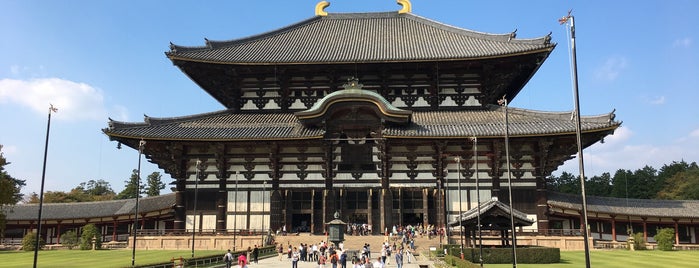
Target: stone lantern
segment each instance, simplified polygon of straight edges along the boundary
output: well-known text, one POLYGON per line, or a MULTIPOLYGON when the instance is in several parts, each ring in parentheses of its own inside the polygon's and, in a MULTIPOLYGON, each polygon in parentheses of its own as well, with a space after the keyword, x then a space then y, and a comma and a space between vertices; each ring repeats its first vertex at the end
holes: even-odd
POLYGON ((336 211, 334 214, 334 219, 326 224, 328 229, 328 241, 334 243, 336 248, 339 248, 339 243, 344 241, 344 231, 346 228, 346 223, 340 220, 340 213, 336 211))

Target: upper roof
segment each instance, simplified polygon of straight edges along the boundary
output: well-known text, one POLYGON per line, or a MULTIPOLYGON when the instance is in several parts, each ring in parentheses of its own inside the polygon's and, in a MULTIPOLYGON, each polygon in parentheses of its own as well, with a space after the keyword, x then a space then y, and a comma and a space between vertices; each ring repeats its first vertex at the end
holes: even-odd
MULTIPOLYGON (((42 209, 42 220, 56 220, 77 219, 111 217, 134 214, 136 207, 136 199, 125 199, 123 200, 118 200, 87 202, 67 203, 44 203, 42 209)), ((171 209, 175 203, 175 193, 152 197, 140 198, 139 203, 139 213, 145 213, 171 209)), ((23 204, 10 207, 5 212, 8 221, 36 220, 39 208, 39 204, 23 204)))
MULTIPOLYGON (((634 199, 591 196, 586 196, 587 209, 588 213, 602 213, 614 215, 626 215, 646 217, 692 218, 699 218, 699 200, 668 200, 634 199)), ((582 201, 579 195, 566 194, 555 192, 548 192, 548 204, 551 206, 582 211, 582 201)))
POLYGON ((176 60, 228 64, 276 64, 390 62, 448 60, 464 60, 503 57, 513 55, 545 52, 547 54, 556 46, 550 42, 550 35, 532 39, 516 39, 515 32, 504 34, 489 34, 451 26, 409 13, 386 12, 374 13, 331 13, 326 16, 318 16, 269 32, 244 38, 225 41, 206 40, 206 46, 188 47, 171 44, 171 50, 165 54, 172 60, 176 60))
MULTIPOLYGON (((295 115, 291 113, 259 114, 238 114, 229 109, 217 112, 174 118, 158 118, 146 117, 143 123, 128 123, 110 120, 109 127, 102 131, 113 139, 140 139, 210 141, 275 140, 308 139, 322 138, 325 132, 322 128, 304 127, 295 115)), ((485 110, 446 111, 412 111, 412 122, 404 126, 385 125, 382 136, 386 138, 461 138, 477 136, 482 137, 501 137, 505 136, 503 107, 490 105, 485 110)), ((575 124, 570 112, 545 112, 509 107, 509 133, 511 137, 538 135, 563 135, 575 133, 575 124)), ((612 131, 622 123, 614 120, 616 114, 612 113, 594 116, 585 116, 581 118, 582 132, 612 131)))

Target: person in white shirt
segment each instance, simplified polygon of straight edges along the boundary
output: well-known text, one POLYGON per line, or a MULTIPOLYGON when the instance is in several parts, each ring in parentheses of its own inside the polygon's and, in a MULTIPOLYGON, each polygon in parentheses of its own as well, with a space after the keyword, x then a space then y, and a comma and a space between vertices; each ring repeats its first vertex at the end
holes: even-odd
POLYGON ((385 266, 383 262, 382 263, 382 258, 380 257, 378 257, 376 261, 373 264, 373 268, 384 268, 385 266))

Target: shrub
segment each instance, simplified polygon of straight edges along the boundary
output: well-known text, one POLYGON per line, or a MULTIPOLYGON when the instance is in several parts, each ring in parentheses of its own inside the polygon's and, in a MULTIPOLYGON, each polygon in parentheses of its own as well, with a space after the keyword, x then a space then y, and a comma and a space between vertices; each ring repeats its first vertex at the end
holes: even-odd
POLYGON ((80 243, 80 250, 88 250, 92 249, 92 239, 95 238, 95 249, 101 249, 101 235, 97 227, 93 224, 88 224, 83 227, 80 243))
MULTIPOLYGON (((35 232, 31 232, 26 234, 23 238, 22 242, 23 250, 28 251, 34 251, 36 246, 36 243, 37 235, 35 232)), ((45 241, 41 238, 39 238, 39 247, 41 248, 45 245, 45 241)))
POLYGON ((637 233, 633 234, 634 244, 634 249, 639 250, 643 250, 647 249, 646 246, 646 242, 642 233, 638 232, 640 233, 637 233))
POLYGON ((659 229, 657 233, 654 237, 654 238, 658 245, 658 250, 668 251, 673 249, 673 247, 675 239, 675 234, 674 229, 670 228, 662 228, 664 229, 659 229))
POLYGON ((72 249, 79 245, 77 234, 75 231, 70 230, 70 231, 65 232, 60 238, 61 242, 61 244, 65 246, 69 249, 72 249))
POLYGON ((467 268, 477 268, 480 266, 477 264, 472 263, 467 260, 463 260, 456 256, 448 255, 444 258, 445 263, 446 263, 450 266, 448 267, 467 268))

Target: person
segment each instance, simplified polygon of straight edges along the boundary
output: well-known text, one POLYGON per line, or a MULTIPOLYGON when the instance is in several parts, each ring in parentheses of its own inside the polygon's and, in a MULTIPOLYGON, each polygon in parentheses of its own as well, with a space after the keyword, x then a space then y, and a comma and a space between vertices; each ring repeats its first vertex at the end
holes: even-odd
POLYGON ((382 262, 382 257, 377 257, 376 261, 373 263, 372 267, 375 268, 384 268, 384 262, 382 262))
POLYGON ((282 261, 282 258, 284 254, 284 249, 283 244, 280 243, 279 246, 278 251, 279 257, 279 261, 282 261))
POLYGON ((397 268, 402 268, 403 266, 403 250, 402 248, 396 252, 395 255, 396 262, 397 268))
POLYGON ((346 251, 343 250, 341 254, 340 255, 340 264, 341 268, 347 268, 347 256, 346 251))
POLYGON ((292 262, 292 268, 298 268, 298 262, 300 258, 300 254, 296 247, 294 247, 292 254, 291 260, 292 262))
POLYGON ((338 268, 339 259, 338 255, 336 251, 331 251, 330 256, 329 255, 330 262, 332 266, 332 268, 338 268))
POLYGON ((241 253, 238 258, 238 266, 241 268, 246 268, 247 266, 247 260, 246 255, 245 253, 241 253))
POLYGON ((234 258, 232 254, 230 249, 229 248, 227 252, 224 256, 223 258, 225 265, 226 263, 226 268, 230 268, 232 264, 232 262, 234 258))
POLYGON ((259 250, 257 245, 254 245, 254 249, 252 251, 252 258, 254 263, 257 264, 258 262, 259 250))
POLYGON ((319 257, 318 262, 317 262, 319 266, 317 267, 321 268, 325 268, 326 260, 325 254, 321 254, 319 257))

